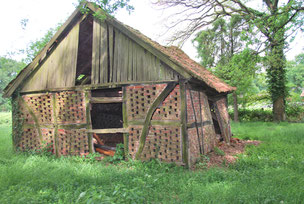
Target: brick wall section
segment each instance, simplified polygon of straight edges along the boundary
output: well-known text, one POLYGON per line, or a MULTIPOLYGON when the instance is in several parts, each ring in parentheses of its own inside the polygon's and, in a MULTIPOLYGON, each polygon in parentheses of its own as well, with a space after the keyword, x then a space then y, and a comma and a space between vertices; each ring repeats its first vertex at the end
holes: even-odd
POLYGON ((200 148, 201 146, 201 151, 205 154, 213 150, 214 146, 215 146, 216 136, 212 119, 207 96, 205 93, 191 90, 187 90, 186 96, 187 104, 187 116, 188 124, 195 122, 195 114, 196 116, 198 124, 202 122, 205 124, 202 126, 198 125, 199 136, 197 135, 197 131, 196 127, 188 129, 189 151, 190 163, 193 164, 196 160, 200 158, 200 148), (192 99, 194 107, 193 108, 190 96, 190 91, 191 91, 192 99))
MULTIPOLYGON (((16 147, 22 150, 35 149, 39 149, 44 147, 47 145, 52 148, 54 152, 55 145, 54 120, 53 94, 55 94, 56 106, 56 119, 59 125, 65 125, 86 124, 86 106, 83 92, 69 91, 61 91, 63 92, 26 95, 20 96, 24 99, 19 101, 20 118, 23 118, 23 128, 19 138, 16 140, 16 147), (30 113, 29 108, 35 116, 38 123, 38 125, 30 113), (41 137, 39 134, 41 131, 41 137)), ((64 155, 69 154, 77 155, 80 154, 85 154, 89 152, 87 134, 84 128, 80 129, 70 127, 67 129, 63 128, 58 130, 59 146, 59 152, 64 155)), ((15 131, 14 134, 18 134, 15 131)))
MULTIPOLYGON (((146 138, 145 146, 142 153, 141 158, 143 160, 148 160, 152 158, 157 158, 163 161, 170 162, 182 162, 182 150, 180 128, 179 126, 159 125, 149 127, 149 132, 146 138)), ((144 121, 147 112, 154 101, 157 97, 165 88, 167 84, 157 84, 153 85, 129 86, 126 88, 127 96, 127 107, 128 121, 144 121)), ((178 84, 175 88, 162 103, 159 108, 157 108, 152 117, 152 121, 155 120, 161 121, 166 120, 180 122, 180 89, 178 84)), ((129 125, 129 152, 134 159, 134 157, 138 149, 140 137, 141 135, 142 125, 129 125)))

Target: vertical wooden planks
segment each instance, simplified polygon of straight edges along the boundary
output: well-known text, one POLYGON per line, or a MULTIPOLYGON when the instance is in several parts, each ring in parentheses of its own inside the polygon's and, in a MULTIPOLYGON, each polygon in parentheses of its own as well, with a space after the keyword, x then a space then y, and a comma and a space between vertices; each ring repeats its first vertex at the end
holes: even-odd
POLYGON ((134 44, 129 38, 128 40, 128 63, 127 68, 128 72, 127 81, 132 81, 133 79, 133 44, 134 44))
POLYGON ((109 54, 108 52, 109 57, 108 72, 108 78, 109 76, 108 82, 113 82, 113 66, 114 60, 113 62, 114 58, 114 33, 113 26, 109 25, 108 26, 108 44, 109 54))
MULTIPOLYGON (((60 75, 62 80, 65 84, 63 86, 67 87, 76 85, 75 84, 75 80, 77 61, 78 48, 79 32, 79 24, 77 24, 71 31, 69 35, 69 37, 66 42, 66 47, 67 49, 62 48, 62 52, 65 53, 64 58, 61 60, 65 63, 63 63, 61 69, 62 71, 60 75)), ((57 87, 62 87, 61 83, 60 85, 56 86, 57 87)))
MULTIPOLYGON (((116 82, 118 81, 118 77, 117 75, 119 64, 118 66, 119 52, 119 46, 120 48, 119 42, 119 38, 120 32, 116 30, 114 30, 114 44, 113 49, 114 47, 113 63, 113 69, 112 74, 113 72, 112 79, 113 79, 112 82, 116 82)), ((119 77, 120 79, 120 76, 119 77)))
POLYGON ((100 22, 100 44, 99 51, 100 57, 99 61, 100 65, 99 66, 100 70, 99 71, 99 79, 100 83, 107 83, 108 81, 108 46, 107 25, 104 23, 106 22, 100 22))
POLYGON ((92 84, 98 84, 99 82, 99 73, 100 67, 99 69, 100 63, 100 52, 99 54, 100 48, 100 39, 101 41, 100 34, 101 36, 100 29, 101 31, 99 20, 95 19, 94 18, 93 25, 93 36, 92 55, 92 74, 91 78, 92 84))
POLYGON ((75 85, 75 76, 77 59, 78 45, 79 28, 79 24, 76 24, 69 34, 64 38, 50 55, 43 63, 37 71, 33 72, 27 81, 21 91, 31 91, 44 89, 49 88, 70 87, 75 85))

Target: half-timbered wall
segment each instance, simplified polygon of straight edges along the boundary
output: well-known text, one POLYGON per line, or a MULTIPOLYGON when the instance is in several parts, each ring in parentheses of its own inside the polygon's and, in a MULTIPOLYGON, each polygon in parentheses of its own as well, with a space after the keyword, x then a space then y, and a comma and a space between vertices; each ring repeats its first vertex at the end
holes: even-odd
POLYGON ((14 116, 22 119, 22 124, 19 129, 14 129, 14 144, 16 148, 24 151, 27 150, 37 150, 48 146, 53 153, 57 153, 59 155, 76 155, 89 153, 89 143, 87 131, 86 102, 84 92, 68 91, 62 91, 62 92, 25 95, 16 98, 19 107, 19 110, 13 110, 14 116))
POLYGON ((75 78, 77 58, 79 27, 78 23, 70 32, 59 44, 37 71, 28 78, 25 84, 22 89, 22 91, 30 91, 47 89, 52 88, 71 87, 75 85, 75 78))
POLYGON ((207 96, 204 92, 191 90, 187 90, 186 99, 187 97, 187 120, 189 125, 188 130, 188 134, 190 163, 193 164, 196 160, 200 158, 200 155, 205 154, 213 150, 216 140, 216 136, 210 110, 207 96))
MULTIPOLYGON (((182 146, 180 126, 180 107, 181 103, 180 98, 180 89, 178 84, 154 112, 150 125, 143 150, 139 158, 143 160, 148 160, 152 158, 157 158, 163 161, 182 163, 182 146)), ((126 89, 127 101, 127 111, 129 131, 129 152, 134 158, 139 148, 141 134, 147 112, 153 102, 165 88, 167 84, 158 84, 155 85, 128 86, 126 89)))
POLYGON ((158 81, 173 80, 177 80, 177 74, 170 68, 155 56, 140 46, 121 32, 105 22, 101 22, 98 20, 94 20, 93 27, 93 44, 92 67, 92 83, 97 84, 121 82, 129 82, 158 81))

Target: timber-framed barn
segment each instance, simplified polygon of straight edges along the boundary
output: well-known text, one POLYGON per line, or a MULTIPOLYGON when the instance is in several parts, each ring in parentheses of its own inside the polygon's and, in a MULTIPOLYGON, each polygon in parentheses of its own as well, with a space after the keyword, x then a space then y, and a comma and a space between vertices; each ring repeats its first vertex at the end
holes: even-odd
POLYGON ((94 136, 106 146, 113 150, 117 144, 123 143, 126 154, 136 159, 147 160, 153 158, 188 166, 194 164, 201 155, 212 151, 218 140, 230 141, 231 134, 229 118, 227 108, 227 96, 234 88, 226 84, 203 67, 191 59, 177 47, 165 47, 153 41, 136 30, 110 17, 102 20, 93 17, 92 13, 100 9, 95 7, 91 3, 87 3, 90 12, 84 15, 77 8, 73 13, 39 54, 18 75, 14 80, 9 83, 4 92, 4 96, 12 97, 13 117, 13 144, 16 149, 22 150, 42 148, 47 145, 51 147, 55 155, 84 155, 95 152, 93 141, 94 136))

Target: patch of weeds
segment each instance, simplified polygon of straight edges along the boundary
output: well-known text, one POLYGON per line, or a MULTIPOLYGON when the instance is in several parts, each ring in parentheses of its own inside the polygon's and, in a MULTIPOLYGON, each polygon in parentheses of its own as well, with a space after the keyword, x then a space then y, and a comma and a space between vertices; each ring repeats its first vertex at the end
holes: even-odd
POLYGON ((115 153, 113 157, 110 156, 105 158, 106 163, 107 162, 114 163, 118 163, 124 160, 125 159, 124 148, 124 144, 121 143, 116 145, 116 149, 115 153))
POLYGON ((208 164, 210 160, 210 158, 206 155, 201 155, 200 159, 199 160, 195 166, 197 169, 206 169, 208 168, 208 164))
POLYGON ((37 149, 25 148, 25 150, 22 150, 19 148, 16 149, 18 153, 19 152, 23 154, 30 155, 32 155, 46 156, 50 157, 54 156, 54 152, 53 143, 46 144, 46 143, 44 140, 41 145, 37 149))
POLYGON ((243 137, 244 140, 250 140, 250 137, 248 136, 243 137))
POLYGON ((220 156, 225 156, 225 152, 217 147, 215 147, 214 150, 215 153, 220 156))

